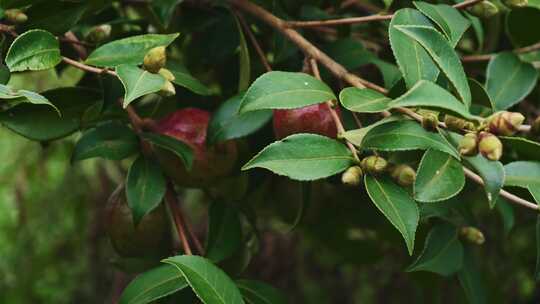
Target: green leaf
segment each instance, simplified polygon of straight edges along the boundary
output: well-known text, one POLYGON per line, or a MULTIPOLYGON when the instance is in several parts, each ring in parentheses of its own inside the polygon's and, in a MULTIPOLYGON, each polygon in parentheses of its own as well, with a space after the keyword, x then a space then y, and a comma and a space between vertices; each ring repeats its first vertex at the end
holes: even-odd
POLYGON ((191 91, 196 94, 206 96, 211 94, 210 89, 198 80, 192 76, 189 72, 184 66, 177 64, 170 64, 166 66, 171 72, 175 78, 172 82, 177 85, 181 86, 191 91))
POLYGON ((384 111, 390 109, 390 104, 393 100, 374 90, 367 88, 363 88, 349 87, 342 90, 339 95, 339 99, 342 105, 347 109, 354 112, 365 113, 375 113, 384 111))
POLYGON ((478 268, 479 263, 475 258, 470 248, 466 248, 464 252, 463 261, 463 266, 458 275, 459 281, 464 291, 469 303, 474 304, 483 304, 487 303, 487 291, 484 285, 480 270, 478 268))
POLYGON ((208 232, 206 250, 206 257, 216 263, 220 262, 230 257, 239 249, 242 244, 242 228, 238 212, 233 208, 222 202, 215 202, 210 205, 209 212, 208 232))
POLYGON ((0 84, 0 100, 8 100, 14 103, 22 103, 41 104, 50 106, 57 111, 59 115, 61 114, 58 108, 53 104, 49 100, 43 96, 37 93, 26 90, 16 90, 8 86, 0 84))
POLYGON ((26 103, 18 105, 6 111, 0 113, 0 123, 15 132, 30 139, 40 141, 47 141, 57 139, 68 135, 76 131, 81 127, 82 119, 88 108, 101 101, 102 97, 98 91, 74 87, 50 90, 42 93, 43 97, 50 101, 62 114, 61 118, 56 112, 50 110, 49 106, 40 104, 36 105, 26 103))
POLYGON ((62 61, 60 53, 59 43, 55 37, 49 32, 42 30, 30 30, 17 37, 9 48, 5 61, 11 72, 30 70, 45 70, 53 67, 62 61))
POLYGON ((123 291, 118 304, 143 304, 152 303, 157 300, 186 288, 188 285, 181 273, 172 265, 162 265, 138 275, 129 284, 123 291))
POLYGON ((475 116, 471 115, 467 107, 446 90, 432 82, 424 81, 420 81, 405 94, 391 102, 391 107, 417 107, 438 110, 450 113, 470 120, 477 119, 475 116))
POLYGON ((287 304, 288 302, 286 297, 284 294, 274 287, 262 282, 249 280, 237 280, 236 283, 243 297, 248 304, 287 304))
POLYGON ((419 210, 416 203, 403 188, 396 185, 387 177, 376 177, 369 175, 365 175, 365 186, 369 196, 375 205, 402 235, 406 243, 410 255, 412 255, 414 248, 414 244, 416 229, 418 225, 419 217, 419 210))
POLYGON ((536 70, 531 64, 523 62, 514 54, 509 52, 505 52, 497 55, 491 59, 488 65, 487 70, 486 88, 494 106, 494 111, 504 110, 509 108, 519 102, 529 94, 536 85, 538 74, 536 70))
POLYGON ((535 274, 535 278, 537 282, 540 281, 540 215, 537 216, 536 227, 536 240, 537 254, 536 261, 535 274))
POLYGON ((414 121, 408 120, 401 120, 387 123, 374 127, 367 133, 363 139, 361 147, 368 149, 387 151, 421 150, 434 149, 452 155, 454 158, 459 159, 459 154, 440 134, 427 131, 414 121))
POLYGON ((272 110, 263 110, 250 112, 239 114, 238 110, 244 94, 239 94, 222 103, 220 107, 214 112, 209 124, 207 134, 207 140, 209 144, 213 144, 232 139, 243 137, 252 134, 264 126, 272 117, 272 110))
POLYGON ((444 276, 448 276, 453 274, 461 269, 463 262, 463 246, 459 240, 457 228, 449 224, 441 224, 434 227, 429 233, 426 239, 423 251, 419 256, 416 261, 407 268, 407 272, 420 271, 427 271, 436 273, 444 276))
POLYGON ((540 162, 524 161, 518 161, 507 164, 504 167, 506 175, 504 186, 513 186, 528 189, 531 194, 534 198, 537 203, 540 204, 540 162))
POLYGON ((136 153, 139 147, 139 142, 135 133, 129 128, 122 124, 114 122, 109 122, 91 129, 84 133, 77 143, 72 156, 72 161, 78 161, 90 158, 99 157, 114 160, 121 160, 136 153))
POLYGON ((502 142, 505 149, 515 151, 518 155, 520 160, 527 160, 540 161, 540 143, 521 137, 498 136, 502 142))
POLYGON ((242 25, 234 13, 233 15, 234 19, 235 19, 238 31, 240 45, 239 46, 239 70, 238 91, 240 92, 245 90, 248 88, 251 81, 251 70, 249 49, 248 48, 244 33, 243 32, 242 25))
POLYGON ((92 52, 85 62, 85 64, 103 67, 115 67, 121 65, 138 65, 142 63, 145 55, 150 49, 161 46, 167 46, 173 42, 179 35, 178 33, 165 35, 153 34, 138 35, 110 42, 98 48, 92 52))
POLYGON ((472 78, 468 79, 470 90, 471 88, 471 93, 473 104, 481 105, 493 109, 495 108, 486 90, 482 84, 476 80, 472 78))
POLYGON ((432 26, 431 22, 417 10, 406 8, 397 11, 391 21, 389 28, 389 38, 391 47, 408 89, 412 87, 420 80, 436 81, 439 74, 439 70, 437 66, 433 61, 429 55, 420 44, 413 39, 397 29, 397 26, 408 25, 432 26))
POLYGON ((199 256, 190 256, 185 255, 181 256, 177 256, 165 259, 163 262, 173 265, 180 271, 200 300, 205 304, 244 304, 241 293, 231 279, 220 269, 214 265, 211 261, 199 256))
POLYGON ((348 131, 345 132, 340 136, 350 142, 354 145, 358 147, 362 147, 362 142, 367 133, 375 127, 383 124, 402 119, 402 117, 398 116, 389 116, 378 121, 372 124, 362 128, 348 131))
POLYGON ((414 4, 419 10, 439 26, 449 41, 452 47, 455 47, 467 29, 470 25, 470 21, 463 17, 457 9, 451 6, 444 4, 438 4, 436 5, 425 2, 415 1, 414 4))
POLYGON ((429 54, 434 61, 452 84, 463 102, 468 108, 471 103, 471 95, 466 76, 459 57, 450 44, 444 37, 432 27, 426 26, 404 26, 396 26, 396 28, 417 41, 429 54))
POLYGON ((257 110, 268 109, 287 109, 298 108, 331 100, 336 98, 332 90, 323 82, 305 73, 289 72, 273 71, 264 74, 255 80, 246 93, 241 103, 240 109, 240 113, 257 110))
POLYGON ((465 178, 463 168, 460 162, 450 155, 439 151, 430 149, 426 151, 421 161, 418 169, 414 187, 414 197, 417 201, 424 202, 436 202, 446 200, 458 194, 463 188, 465 184, 465 178))
POLYGON ((32 5, 25 13, 28 17, 28 22, 23 25, 24 29, 42 29, 50 32, 56 35, 60 36, 71 29, 80 19, 88 7, 88 3, 72 3, 64 1, 53 1, 49 0, 41 3, 32 5))
POLYGON ((172 152, 178 156, 182 161, 188 172, 191 168, 193 163, 193 149, 188 145, 182 141, 170 136, 154 133, 143 133, 139 135, 144 139, 159 147, 166 149, 172 152))
POLYGON ((242 171, 254 168, 265 168, 279 175, 287 176, 292 179, 301 181, 321 179, 327 177, 337 174, 350 167, 354 160, 350 152, 345 145, 333 139, 319 135, 313 134, 294 134, 280 141, 277 141, 267 146, 242 167, 242 171))
POLYGON ((161 169, 157 163, 141 155, 132 164, 128 171, 126 183, 126 193, 129 206, 132 212, 135 225, 139 223, 144 216, 159 206, 165 194, 166 188, 166 182, 161 170, 161 169))
POLYGON ((117 74, 123 85, 125 90, 124 101, 124 108, 136 99, 142 96, 160 91, 166 82, 165 78, 158 74, 154 74, 134 66, 126 65, 121 65, 116 68, 117 74))

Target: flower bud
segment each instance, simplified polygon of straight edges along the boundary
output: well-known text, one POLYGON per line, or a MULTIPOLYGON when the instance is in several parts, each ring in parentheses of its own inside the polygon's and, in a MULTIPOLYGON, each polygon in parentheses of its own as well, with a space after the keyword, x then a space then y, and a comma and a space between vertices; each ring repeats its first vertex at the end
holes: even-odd
POLYGON ((466 227, 462 227, 460 230, 460 234, 464 240, 465 240, 473 244, 480 245, 481 245, 485 242, 485 238, 482 232, 478 229, 474 227, 468 226, 466 227))
POLYGON ((379 156, 369 156, 361 160, 361 166, 364 171, 373 174, 377 174, 381 173, 385 171, 388 165, 387 161, 383 158, 379 156))
POLYGON ((526 7, 528 4, 528 0, 504 0, 502 1, 504 5, 510 8, 519 8, 526 7))
POLYGON ((468 133, 463 136, 463 137, 459 143, 458 149, 461 155, 470 156, 474 155, 478 153, 478 137, 476 133, 468 133))
POLYGON ((505 112, 498 112, 494 114, 488 118, 487 127, 490 133, 501 135, 508 136, 512 135, 517 132, 525 119, 525 118, 521 113, 513 112, 505 112))
POLYGON ((86 38, 88 41, 96 43, 103 41, 109 38, 111 34, 112 28, 109 24, 104 24, 94 27, 87 33, 86 38))
POLYGON ((144 69, 152 73, 158 73, 160 69, 164 67, 166 63, 166 50, 164 46, 160 46, 152 49, 145 55, 143 65, 144 69))
POLYGON ((8 21, 14 24, 20 24, 24 23, 28 20, 28 16, 22 11, 19 9, 9 9, 4 12, 5 17, 8 21))
POLYGON ((467 10, 473 15, 480 18, 490 18, 494 16, 499 13, 499 10, 497 6, 491 2, 487 0, 484 0, 468 8, 467 10))
POLYGON ((173 81, 175 80, 175 76, 173 75, 171 71, 165 68, 161 68, 158 73, 162 76, 167 80, 172 82, 173 81))
POLYGON ((176 94, 176 91, 174 86, 170 81, 166 80, 164 85, 162 87, 158 94, 164 97, 168 97, 172 96, 176 94))
POLYGON ((423 128, 427 130, 436 130, 438 126, 439 121, 438 118, 438 113, 436 112, 431 111, 421 112, 422 118, 422 119, 421 123, 423 128))
POLYGON ((405 187, 410 186, 415 183, 416 174, 415 170, 411 167, 407 165, 402 164, 396 166, 392 169, 391 174, 392 178, 400 185, 405 187))
POLYGON ((474 123, 468 121, 451 115, 446 114, 448 115, 445 115, 444 121, 447 127, 452 130, 456 131, 471 130, 469 131, 475 130, 475 126, 474 123))
POLYGON ((478 150, 482 155, 490 160, 496 161, 499 160, 502 155, 503 151, 503 146, 500 140, 494 135, 490 133, 486 132, 482 132, 479 134, 478 145, 478 150))
POLYGON ((348 186, 357 186, 360 184, 363 173, 362 169, 358 166, 355 166, 348 168, 342 175, 341 179, 343 184, 344 184, 348 186))

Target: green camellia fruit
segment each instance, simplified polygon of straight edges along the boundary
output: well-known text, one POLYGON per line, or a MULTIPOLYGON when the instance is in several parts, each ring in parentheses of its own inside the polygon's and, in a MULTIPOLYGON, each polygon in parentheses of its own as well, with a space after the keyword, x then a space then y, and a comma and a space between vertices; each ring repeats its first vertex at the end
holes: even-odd
POLYGON ((127 203, 124 186, 119 186, 112 194, 109 199, 106 209, 106 231, 115 250, 120 256, 125 257, 137 258, 144 257, 160 257, 165 256, 171 252, 172 238, 171 240, 170 226, 164 206, 162 205, 145 215, 136 227, 133 221, 132 213, 127 203))
POLYGON ((192 168, 188 171, 185 167, 181 159, 169 151, 158 149, 157 157, 167 175, 171 177, 177 185, 191 187, 205 187, 210 185, 219 179, 227 175, 233 168, 237 159, 237 146, 235 141, 229 141, 212 146, 207 146, 206 139, 207 128, 210 118, 210 113, 206 111, 194 108, 186 108, 174 112, 164 118, 157 123, 156 132, 173 137, 189 145, 193 150, 194 157, 192 168))

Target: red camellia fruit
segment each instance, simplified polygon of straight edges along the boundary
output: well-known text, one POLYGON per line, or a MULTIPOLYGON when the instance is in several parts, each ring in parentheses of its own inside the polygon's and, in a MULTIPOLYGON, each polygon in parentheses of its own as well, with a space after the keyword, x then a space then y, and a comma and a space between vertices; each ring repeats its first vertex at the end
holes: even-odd
MULTIPOLYGON (((277 139, 281 139, 295 133, 314 133, 333 138, 337 138, 337 129, 329 108, 325 102, 296 109, 292 109, 274 110, 273 122, 274 132, 277 139)), ((339 110, 337 107, 335 109, 339 116, 339 110)))
POLYGON ((207 186, 219 178, 228 174, 234 166, 237 159, 237 149, 235 141, 224 142, 210 147, 206 145, 206 137, 207 129, 210 118, 210 113, 206 111, 195 108, 186 108, 174 112, 165 117, 157 123, 156 132, 173 137, 189 145, 193 150, 194 156, 193 165, 190 171, 187 171, 182 161, 170 151, 159 150, 157 154, 158 158, 164 170, 178 185, 192 187, 202 187, 207 186))

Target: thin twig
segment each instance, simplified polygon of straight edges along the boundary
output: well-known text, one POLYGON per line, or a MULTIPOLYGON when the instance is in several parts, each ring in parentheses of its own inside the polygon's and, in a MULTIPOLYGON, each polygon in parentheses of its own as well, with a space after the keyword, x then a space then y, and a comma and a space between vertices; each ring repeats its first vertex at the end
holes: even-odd
MULTIPOLYGON (((367 81, 351 73, 341 65, 317 48, 296 31, 288 27, 285 21, 275 16, 261 7, 246 0, 228 0, 238 8, 251 14, 278 30, 307 54, 328 68, 330 72, 338 78, 342 79, 353 86, 360 88, 365 88, 367 81)), ((536 210, 540 210, 537 205, 520 198, 501 189, 501 195, 511 202, 536 210)), ((396 108, 396 110, 413 118, 419 122, 423 118, 418 114, 411 110, 406 108, 396 108)), ((483 182, 481 177, 465 167, 467 173, 467 177, 478 183, 483 182)), ((472 5, 478 1, 474 0, 470 0, 461 3, 460 8, 472 5)), ((379 87, 379 92, 386 94, 387 90, 379 87)), ((390 115, 390 112, 384 110, 383 115, 390 115)), ((445 124, 441 123, 438 125, 442 126, 445 124)))
MULTIPOLYGON (((326 104, 337 128, 338 134, 341 134, 345 132, 344 127, 339 116, 333 107, 332 101, 327 101, 326 104)), ((317 62, 314 58, 310 58, 309 61, 312 73, 317 79, 321 80, 321 78, 317 62)), ((360 160, 355 147, 350 142, 346 140, 345 142, 349 149, 352 153, 355 160, 359 162, 360 160)))
MULTIPOLYGON (((493 53, 491 54, 473 55, 461 57, 461 61, 466 62, 470 62, 487 61, 491 60, 493 57, 497 55, 497 53, 493 53)), ((514 49, 513 52, 517 54, 520 54, 532 52, 538 50, 540 50, 540 42, 539 42, 532 45, 520 48, 514 49)))
POLYGON ((239 20, 243 28, 245 33, 246 33, 254 47, 259 57, 261 62, 267 71, 272 71, 272 69, 261 47, 249 26, 246 22, 243 16, 239 13, 237 13, 238 20, 239 20))
MULTIPOLYGON (((393 18, 394 14, 388 14, 384 15, 374 15, 358 17, 343 18, 337 19, 322 20, 304 21, 288 21, 286 26, 299 28, 300 27, 309 27, 330 26, 350 24, 356 24, 374 21, 380 21, 389 20, 393 18)), ((463 9, 473 5, 484 0, 469 0, 458 4, 454 5, 454 8, 459 9, 463 9)))
POLYGON ((65 37, 58 38, 62 41, 68 41, 70 42, 72 47, 78 54, 80 59, 84 60, 86 59, 88 54, 85 46, 82 44, 74 33, 70 31, 69 31, 65 33, 65 37))
POLYGON ((183 250, 185 254, 189 255, 193 254, 189 243, 187 239, 186 233, 179 208, 177 202, 176 197, 172 185, 168 184, 165 196, 165 200, 168 206, 177 230, 178 235, 182 244, 183 250))

